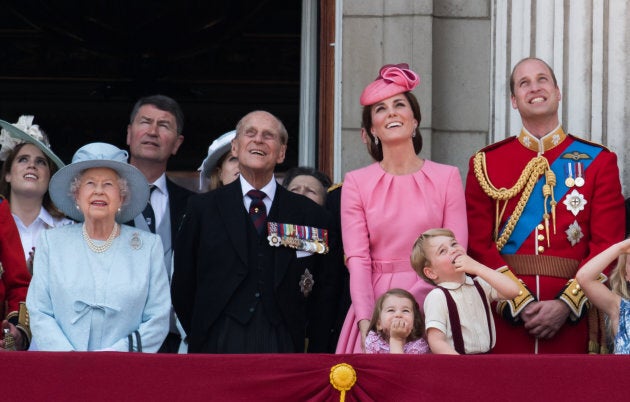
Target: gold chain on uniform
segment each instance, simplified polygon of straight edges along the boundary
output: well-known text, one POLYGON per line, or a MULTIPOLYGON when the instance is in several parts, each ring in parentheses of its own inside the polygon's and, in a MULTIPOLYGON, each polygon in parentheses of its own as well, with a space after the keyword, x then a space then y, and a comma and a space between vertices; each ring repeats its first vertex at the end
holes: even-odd
POLYGON ((556 230, 555 219, 555 207, 557 203, 554 198, 553 188, 556 183, 555 175, 551 169, 546 158, 539 156, 531 160, 524 169, 515 185, 509 189, 503 188, 498 189, 491 182, 488 176, 485 156, 484 152, 478 152, 474 158, 474 173, 483 191, 496 202, 494 237, 496 246, 499 251, 505 246, 523 212, 528 200, 539 177, 545 173, 546 183, 543 187, 544 205, 544 215, 548 246, 549 244, 549 215, 547 209, 547 202, 550 197, 551 213, 553 222, 554 234, 556 230), (523 191, 520 198, 502 233, 498 236, 500 222, 504 214, 508 201, 523 191), (503 201, 503 205, 500 209, 500 201, 503 201))

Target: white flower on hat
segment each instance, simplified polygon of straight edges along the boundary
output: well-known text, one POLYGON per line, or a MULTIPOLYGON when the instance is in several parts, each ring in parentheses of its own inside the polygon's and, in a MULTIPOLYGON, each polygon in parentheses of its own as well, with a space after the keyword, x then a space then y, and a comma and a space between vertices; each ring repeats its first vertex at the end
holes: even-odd
MULTIPOLYGON (((47 137, 42 132, 37 124, 32 124, 34 119, 34 115, 21 115, 19 118, 17 123, 11 124, 14 126, 35 139, 43 143, 48 147, 50 147, 47 137)), ((8 131, 3 128, 0 133, 0 160, 5 161, 9 154, 17 145, 26 142, 20 139, 12 137, 8 131)))

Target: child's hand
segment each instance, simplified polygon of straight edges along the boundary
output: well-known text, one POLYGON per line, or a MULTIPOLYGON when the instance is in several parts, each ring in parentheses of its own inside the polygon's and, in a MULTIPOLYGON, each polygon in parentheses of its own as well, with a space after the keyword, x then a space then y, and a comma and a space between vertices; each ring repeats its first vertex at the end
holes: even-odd
POLYGON ((393 319, 389 332, 390 340, 396 340, 404 342, 410 334, 413 326, 407 324, 404 320, 400 319, 393 319))
POLYGON ((484 267, 484 266, 469 256, 464 254, 456 257, 453 262, 456 272, 464 272, 469 274, 476 275, 479 270, 484 267))

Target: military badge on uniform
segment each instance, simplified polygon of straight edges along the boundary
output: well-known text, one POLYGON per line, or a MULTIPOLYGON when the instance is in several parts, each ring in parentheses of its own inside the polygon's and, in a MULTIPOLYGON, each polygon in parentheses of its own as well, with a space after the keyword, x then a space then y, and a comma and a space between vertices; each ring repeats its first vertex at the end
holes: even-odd
POLYGON ((569 159, 577 162, 583 159, 592 159, 591 156, 586 153, 577 151, 572 151, 574 152, 569 152, 562 155, 563 160, 564 159, 569 159))
POLYGON ((571 212, 575 216, 577 216, 579 212, 584 210, 585 206, 587 203, 584 196, 576 190, 574 189, 571 193, 567 195, 563 203, 567 208, 567 210, 571 212))
POLYGON ((565 167, 565 185, 570 188, 575 186, 580 187, 584 186, 585 182, 584 173, 584 163, 577 161, 579 162, 569 162, 565 167))
POLYGON ((4 328, 6 329, 3 329, 3 338, 5 345, 4 344, 4 349, 10 351, 14 351, 16 350, 15 339, 8 328, 4 328))
POLYGON ((329 251, 328 242, 328 231, 324 229, 300 225, 279 223, 275 222, 267 222, 269 236, 267 238, 270 245, 276 247, 283 246, 312 253, 325 254, 329 251))
POLYGON ((299 283, 300 289, 304 296, 307 297, 310 293, 312 290, 315 280, 314 282, 313 276, 310 272, 308 268, 307 267, 302 275, 299 283))
POLYGON ((584 235, 577 221, 574 221, 568 228, 565 232, 567 234, 567 238, 573 247, 574 246, 582 239, 584 235))
POLYGON ((553 133, 552 139, 552 143, 555 147, 556 146, 560 143, 563 138, 563 136, 558 133, 554 134, 553 133))
POLYGON ((565 167, 565 174, 566 178, 565 179, 565 183, 566 187, 570 188, 574 187, 575 183, 575 181, 573 169, 573 165, 572 163, 568 163, 565 167))
POLYGON ((567 176, 565 180, 565 185, 570 188, 574 186, 580 187, 584 186, 585 182, 584 173, 584 163, 580 160, 589 160, 593 158, 587 153, 576 151, 572 151, 574 152, 569 152, 562 155, 562 159, 569 159, 570 161, 567 165, 565 171, 567 176))

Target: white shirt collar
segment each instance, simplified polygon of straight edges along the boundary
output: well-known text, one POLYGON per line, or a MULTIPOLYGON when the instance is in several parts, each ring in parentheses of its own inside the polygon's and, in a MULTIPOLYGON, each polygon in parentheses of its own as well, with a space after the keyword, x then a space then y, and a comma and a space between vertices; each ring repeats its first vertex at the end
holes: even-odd
POLYGON ((470 276, 466 275, 466 278, 464 283, 456 282, 443 282, 438 284, 438 286, 445 288, 449 290, 455 290, 463 286, 464 284, 469 285, 474 285, 473 279, 470 276))
MULTIPOLYGON (((266 195, 265 201, 268 197, 273 202, 277 185, 277 182, 273 174, 271 180, 264 186, 259 190, 264 192, 266 195)), ((239 179, 240 181, 243 194, 244 198, 250 190, 255 189, 251 184, 244 179, 242 175, 239 175, 239 179)))
MULTIPOLYGON (((274 199, 277 186, 277 182, 273 174, 271 180, 264 186, 259 190, 264 192, 266 196, 263 201, 267 209, 267 213, 269 213, 274 199)), ((255 189, 252 185, 245 180, 242 175, 239 175, 239 178, 243 195, 243 203, 247 211, 248 211, 252 200, 247 194, 250 190, 255 189)))
MULTIPOLYGON (((46 227, 54 227, 54 219, 50 213, 42 206, 38 215, 33 222, 41 221, 46 227)), ((22 227, 26 228, 26 227, 18 215, 12 214, 16 222, 20 224, 22 227)))
POLYGON ((149 184, 153 184, 162 195, 166 195, 168 194, 167 187, 166 178, 166 174, 164 173, 154 182, 149 184))

